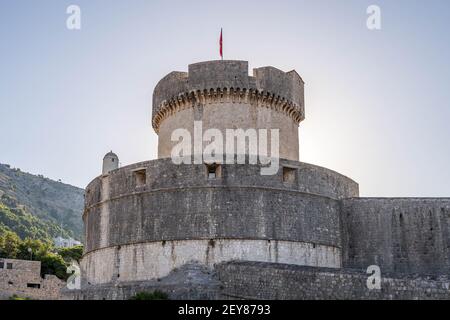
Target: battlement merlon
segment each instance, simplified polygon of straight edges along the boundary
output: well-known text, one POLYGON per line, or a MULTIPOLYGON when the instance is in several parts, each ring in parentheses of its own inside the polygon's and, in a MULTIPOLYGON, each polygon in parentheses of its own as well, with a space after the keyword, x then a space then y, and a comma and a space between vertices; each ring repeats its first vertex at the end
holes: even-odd
POLYGON ((161 119, 165 118, 164 113, 173 112, 173 105, 190 100, 198 100, 200 95, 207 93, 208 95, 229 93, 248 94, 251 98, 265 101, 290 114, 298 124, 305 118, 304 99, 304 82, 298 73, 294 70, 285 72, 270 66, 253 69, 253 77, 248 74, 248 61, 226 60, 216 60, 190 64, 188 68, 188 73, 175 71, 170 73, 159 81, 154 90, 153 97, 152 125, 157 132, 161 119))

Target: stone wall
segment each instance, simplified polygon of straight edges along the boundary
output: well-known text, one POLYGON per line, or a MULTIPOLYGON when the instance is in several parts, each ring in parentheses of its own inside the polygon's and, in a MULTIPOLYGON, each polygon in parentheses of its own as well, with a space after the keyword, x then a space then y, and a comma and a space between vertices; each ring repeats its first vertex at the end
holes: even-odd
POLYGON ((175 165, 169 160, 156 160, 114 170, 110 175, 97 178, 87 187, 84 220, 86 228, 86 252, 105 247, 148 241, 208 239, 254 239, 296 241, 340 247, 339 203, 334 199, 351 195, 357 195, 358 189, 357 184, 347 178, 329 170, 314 166, 291 161, 282 161, 280 166, 288 166, 294 170, 295 181, 283 182, 282 169, 276 176, 263 176, 259 175, 260 165, 224 165, 221 179, 208 180, 205 165, 175 165), (136 185, 135 173, 137 169, 146 171, 146 185, 136 185))
POLYGON ((252 165, 242 164, 222 165, 222 178, 213 180, 208 179, 205 165, 176 165, 169 159, 158 159, 129 165, 113 171, 108 175, 99 176, 86 187, 85 207, 90 207, 107 199, 116 198, 141 191, 145 191, 165 189, 213 186, 222 186, 237 187, 256 186, 289 191, 295 191, 337 199, 355 197, 359 196, 358 184, 347 177, 332 170, 318 166, 300 162, 280 159, 280 169, 276 175, 261 175, 261 164, 252 165), (146 185, 137 187, 136 179, 134 172, 141 169, 146 169, 146 185), (283 181, 283 167, 288 167, 294 169, 295 180, 288 183, 283 181), (105 177, 110 177, 110 186, 108 190, 102 190, 102 182, 105 177))
POLYGON ((333 269, 270 263, 243 261, 232 261, 218 264, 212 269, 199 264, 187 264, 173 270, 168 276, 151 280, 134 282, 113 282, 97 285, 86 285, 80 290, 63 290, 63 299, 89 300, 116 299, 127 299, 139 292, 151 292, 157 290, 167 293, 170 299, 258 299, 291 300, 357 299, 361 300, 384 299, 390 300, 397 299, 450 299, 450 280, 448 276, 434 277, 405 276, 382 274, 381 289, 367 289, 368 274, 362 271, 347 269, 333 269))
POLYGON ((221 286, 214 271, 204 266, 197 264, 186 264, 179 268, 175 269, 166 277, 154 279, 146 281, 130 282, 115 282, 104 284, 91 285, 85 284, 81 290, 70 290, 66 288, 61 291, 62 299, 67 300, 126 300, 141 292, 151 293, 157 290, 168 294, 169 299, 185 299, 190 300, 219 299, 221 286))
POLYGON ((392 277, 382 274, 381 289, 375 289, 371 290, 367 288, 367 281, 368 275, 360 271, 344 269, 339 270, 322 268, 314 268, 302 266, 249 262, 229 262, 217 266, 216 270, 223 287, 221 292, 222 298, 239 299, 268 299, 289 300, 360 299, 450 299, 450 278, 435 279, 423 277, 392 277))
POLYGON ((254 69, 253 76, 248 76, 248 61, 243 61, 225 60, 223 61, 209 61, 197 63, 189 65, 189 73, 181 72, 172 72, 163 78, 156 86, 153 95, 153 112, 152 119, 159 112, 164 102, 187 92, 193 92, 221 88, 237 88, 241 89, 263 91, 272 93, 294 103, 299 112, 304 116, 304 98, 303 89, 304 83, 300 76, 294 71, 286 73, 273 67, 264 67, 254 69))
POLYGON ((86 229, 85 254, 81 265, 90 283, 104 283, 117 280, 119 274, 123 281, 146 280, 167 275, 172 269, 193 260, 208 266, 225 261, 237 259, 333 267, 341 267, 340 207, 338 198, 358 195, 358 185, 351 180, 330 170, 298 162, 282 160, 280 165, 289 169, 292 178, 285 182, 281 168, 276 176, 261 176, 261 165, 222 165, 221 177, 208 180, 206 165, 175 165, 168 159, 160 159, 117 169, 96 179, 87 187, 85 212, 83 217, 86 229), (136 172, 145 172, 145 184, 137 184, 136 172))
POLYGON ((87 246, 87 251, 101 247, 148 241, 210 239, 222 238, 300 241, 340 247, 339 216, 339 208, 336 200, 311 195, 259 188, 202 187, 149 192, 136 195, 132 195, 108 202, 108 210, 102 210, 104 204, 88 213, 88 221, 94 220, 94 226, 100 221, 100 231, 105 223, 110 231, 102 234, 94 232, 88 236, 92 240, 99 245, 87 246), (110 238, 101 241, 103 235, 110 238))
POLYGON ((380 266, 382 272, 433 274, 448 274, 450 270, 450 198, 356 198, 342 200, 343 267, 366 269, 370 265, 374 264, 380 266))
MULTIPOLYGON (((158 158, 170 158, 172 150, 180 141, 171 141, 172 133, 177 129, 181 128, 189 131, 191 138, 191 146, 190 154, 194 154, 193 140, 194 138, 194 121, 201 121, 203 129, 203 133, 210 127, 221 131, 224 150, 227 142, 227 129, 241 129, 245 130, 252 129, 256 130, 257 135, 260 129, 267 129, 268 134, 264 134, 267 141, 267 148, 269 155, 272 150, 271 138, 271 129, 279 129, 278 151, 281 158, 294 160, 298 160, 299 156, 298 124, 292 120, 289 113, 280 111, 270 108, 255 100, 245 102, 244 99, 227 99, 227 94, 222 94, 222 99, 213 99, 207 98, 205 103, 194 107, 185 108, 174 113, 161 122, 158 131, 158 158)), ((206 141, 203 145, 201 153, 210 142, 206 141)), ((249 143, 247 142, 246 154, 249 154, 248 148, 249 143)), ((258 140, 253 145, 258 146, 258 140)), ((257 139, 261 138, 258 134, 257 139)))
MULTIPOLYGON (((220 130, 225 139, 227 129, 279 129, 279 153, 281 158, 298 160, 298 125, 304 118, 304 83, 300 76, 294 71, 286 73, 273 67, 265 67, 254 69, 254 77, 249 77, 248 72, 248 61, 209 61, 189 65, 189 73, 172 72, 161 80, 155 88, 153 96, 153 105, 152 124, 159 136, 158 149, 158 158, 170 157, 172 148, 179 142, 171 142, 171 136, 175 129, 184 129, 189 131, 192 138, 194 134, 193 125, 195 121, 202 121, 204 131, 211 128, 220 130)), ((269 137, 268 147, 270 151, 271 146, 269 137)))
POLYGON ((42 279, 40 274, 41 270, 41 261, 33 261, 10 259, 0 259, 0 263, 4 262, 4 268, 0 268, 0 299, 7 299, 14 295, 21 297, 27 297, 33 299, 54 300, 59 298, 59 290, 66 284, 54 275, 46 275, 42 279), (12 268, 8 269, 6 264, 12 264, 12 268))
POLYGON ((190 263, 196 263, 212 269, 214 265, 225 261, 242 260, 270 262, 336 268, 341 268, 341 253, 339 248, 300 242, 270 240, 226 239, 209 240, 158 241, 112 247, 96 250, 87 254, 83 258, 81 266, 85 280, 92 285, 118 282, 145 281, 164 277, 168 275, 171 271, 190 263))

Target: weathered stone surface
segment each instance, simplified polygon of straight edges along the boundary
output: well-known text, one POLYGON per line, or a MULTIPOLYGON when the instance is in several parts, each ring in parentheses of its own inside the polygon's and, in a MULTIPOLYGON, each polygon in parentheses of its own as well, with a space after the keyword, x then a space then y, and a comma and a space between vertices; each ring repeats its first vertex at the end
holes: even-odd
POLYGON ((199 264, 191 263, 174 270, 168 276, 148 281, 124 282, 111 284, 91 285, 87 285, 81 290, 71 290, 65 289, 61 292, 63 300, 124 300, 129 299, 138 293, 143 292, 151 293, 157 290, 168 294, 170 299, 183 299, 188 300, 211 299, 216 299, 220 298, 221 285, 214 271, 207 268, 199 264))
POLYGON ((259 165, 223 165, 222 178, 208 181, 205 165, 175 165, 168 159, 161 159, 122 168, 111 172, 109 176, 99 177, 88 186, 84 219, 87 231, 85 252, 105 247, 148 241, 208 239, 252 239, 298 241, 340 247, 339 204, 336 199, 359 194, 357 184, 345 177, 327 169, 291 161, 282 161, 281 166, 285 165, 295 169, 296 179, 291 183, 283 183, 282 170, 276 176, 261 176, 259 165), (136 186, 134 173, 137 168, 145 168, 147 177, 145 186, 136 186))
POLYGON ((304 107, 303 81, 299 75, 294 71, 286 73, 273 67, 264 67, 254 69, 253 76, 248 75, 248 61, 224 60, 216 60, 197 63, 189 65, 189 72, 172 72, 159 81, 155 89, 153 95, 153 117, 159 112, 163 101, 167 101, 181 94, 186 93, 221 88, 219 89, 228 88, 264 91, 272 93, 296 104, 299 109, 304 107))
POLYGON ((387 300, 408 299, 406 300, 450 299, 450 280, 449 276, 431 277, 414 275, 382 274, 381 289, 367 289, 367 274, 360 270, 346 269, 333 269, 260 262, 240 261, 231 261, 225 263, 217 264, 213 270, 204 267, 198 264, 188 264, 175 270, 171 274, 164 278, 147 281, 113 283, 98 285, 89 285, 80 290, 63 290, 63 297, 67 299, 127 299, 138 292, 159 290, 168 293, 171 299, 255 299, 300 300, 348 299, 365 300, 382 299, 387 300))
POLYGON ((344 241, 343 252, 344 267, 363 268, 373 264, 379 265, 386 272, 433 274, 448 274, 450 270, 450 198, 357 198, 342 200, 342 232, 344 241))
POLYGON ((286 73, 273 67, 266 67, 254 69, 252 77, 248 75, 248 61, 208 61, 189 65, 189 73, 177 72, 172 72, 162 79, 156 86, 153 96, 153 103, 152 124, 159 137, 158 148, 158 158, 170 157, 170 153, 176 142, 171 142, 171 134, 177 129, 182 128, 188 130, 194 136, 193 121, 202 121, 204 130, 212 128, 220 130, 225 138, 227 129, 278 129, 280 133, 280 157, 285 159, 298 160, 298 125, 305 118, 304 105, 304 84, 302 79, 294 70, 286 73))
POLYGON ((255 68, 252 76, 248 76, 248 63, 244 61, 211 61, 190 65, 188 73, 172 72, 160 81, 154 91, 152 123, 159 136, 158 160, 143 162, 114 170, 93 180, 86 189, 84 220, 86 236, 85 251, 82 261, 83 288, 67 295, 77 299, 125 299, 140 290, 160 289, 169 292, 172 298, 313 299, 449 299, 449 278, 442 276, 450 271, 450 199, 393 199, 359 198, 358 183, 333 171, 298 161, 298 125, 304 118, 304 82, 295 71, 285 72, 272 67, 255 68), (169 157, 172 148, 171 133, 181 127, 192 133, 195 121, 201 120, 205 129, 216 128, 222 132, 228 128, 280 129, 280 170, 273 176, 261 175, 261 164, 220 165, 220 173, 211 179, 206 165, 174 165, 169 157), (369 265, 379 265, 383 277, 381 290, 368 290, 366 283, 368 276, 365 271, 369 265), (201 282, 192 281, 186 270, 191 270, 201 282))
POLYGON ((439 279, 420 276, 407 276, 396 274, 382 274, 381 289, 367 289, 367 275, 363 271, 347 269, 340 270, 323 268, 314 268, 303 266, 249 262, 229 262, 217 266, 216 270, 218 277, 222 284, 221 298, 242 299, 267 299, 290 300, 357 299, 385 299, 389 300, 400 299, 412 300, 417 299, 450 299, 450 279, 446 276, 439 279))
POLYGON ((172 270, 194 262, 212 268, 216 264, 226 261, 239 260, 245 260, 267 262, 273 262, 322 267, 341 268, 341 253, 340 248, 310 243, 294 241, 266 240, 236 239, 221 239, 216 238, 209 240, 191 240, 159 241, 139 243, 110 247, 93 251, 84 256, 81 267, 85 270, 84 277, 87 282, 93 285, 114 282, 146 281, 167 276, 172 270))
POLYGON ((22 298, 28 298, 42 300, 55 300, 60 298, 60 290, 65 286, 65 282, 52 275, 45 275, 44 279, 41 276, 41 261, 34 261, 11 259, 0 259, 0 263, 4 264, 0 269, 0 300, 5 299, 9 299, 11 296, 16 295, 22 298))

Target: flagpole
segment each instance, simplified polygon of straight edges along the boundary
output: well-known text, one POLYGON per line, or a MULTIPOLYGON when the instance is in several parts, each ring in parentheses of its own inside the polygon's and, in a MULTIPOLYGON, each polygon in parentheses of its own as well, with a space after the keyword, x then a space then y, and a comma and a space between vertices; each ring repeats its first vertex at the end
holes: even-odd
POLYGON ((219 44, 220 42, 220 53, 221 59, 223 62, 223 30, 221 27, 220 39, 219 44))

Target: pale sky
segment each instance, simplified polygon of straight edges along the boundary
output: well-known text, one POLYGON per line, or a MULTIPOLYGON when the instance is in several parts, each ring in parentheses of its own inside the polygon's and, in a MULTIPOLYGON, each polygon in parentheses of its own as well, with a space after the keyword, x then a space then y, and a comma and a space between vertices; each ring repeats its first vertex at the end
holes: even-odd
POLYGON ((450 42, 450 1, 422 1, 403 0, 389 1, 364 0, 320 1, 210 1, 86 0, 0 0, 0 162, 84 188, 89 181, 100 174, 103 155, 111 150, 117 153, 123 165, 156 158, 157 138, 150 123, 152 91, 158 81, 172 70, 186 71, 189 63, 218 59, 218 40, 221 26, 224 31, 224 59, 247 60, 251 68, 271 65, 285 71, 296 69, 306 83, 306 120, 300 124, 300 157, 302 161, 333 169, 357 181, 362 196, 450 196, 450 42), (81 9, 81 30, 73 31, 66 29, 66 7, 76 3, 81 9), (372 4, 381 7, 381 30, 370 30, 366 27, 367 7, 372 4))

